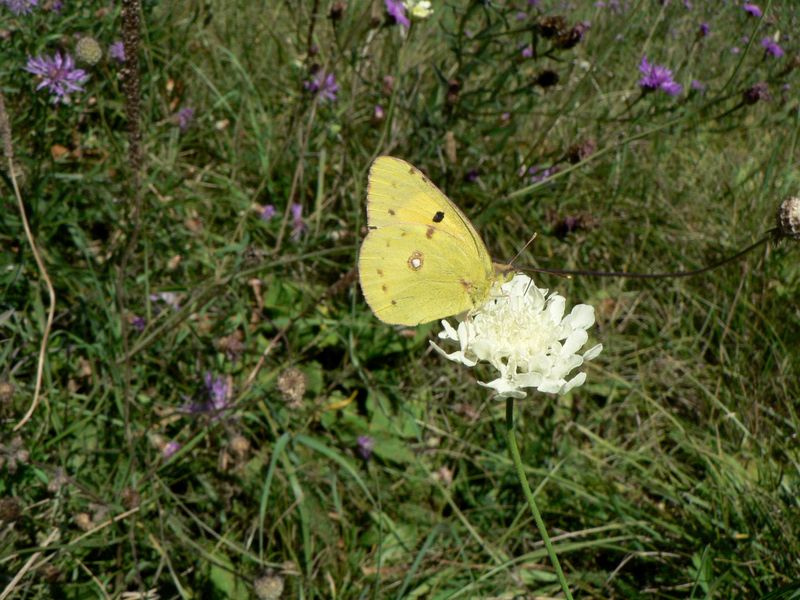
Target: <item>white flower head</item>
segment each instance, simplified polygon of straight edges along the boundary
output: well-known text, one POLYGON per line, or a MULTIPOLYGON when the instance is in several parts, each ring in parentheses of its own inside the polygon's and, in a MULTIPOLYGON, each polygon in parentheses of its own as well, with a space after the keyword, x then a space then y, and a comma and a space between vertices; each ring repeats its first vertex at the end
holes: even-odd
POLYGON ((439 333, 439 339, 459 342, 461 349, 450 354, 431 341, 437 351, 447 358, 471 367, 482 361, 490 362, 499 372, 499 378, 480 385, 496 390, 498 397, 522 398, 526 396, 525 388, 535 388, 541 392, 563 394, 585 382, 586 374, 581 372, 567 379, 570 373, 585 362, 598 356, 603 347, 600 343, 579 355, 579 350, 588 340, 587 329, 595 323, 594 307, 583 304, 575 306, 568 316, 564 316, 566 301, 562 295, 538 288, 528 276, 518 273, 510 280, 495 288, 490 299, 475 312, 461 321, 456 330, 446 319, 441 322, 445 330, 439 333))
POLYGON ((411 17, 417 19, 424 19, 430 16, 434 12, 430 1, 426 0, 405 0, 404 4, 411 17))

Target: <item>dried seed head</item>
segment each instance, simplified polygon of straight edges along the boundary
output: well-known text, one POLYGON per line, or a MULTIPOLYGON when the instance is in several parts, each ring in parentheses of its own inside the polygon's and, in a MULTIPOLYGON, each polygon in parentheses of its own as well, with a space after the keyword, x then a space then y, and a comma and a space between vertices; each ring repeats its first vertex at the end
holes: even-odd
POLYGON ((139 506, 141 502, 141 497, 138 491, 130 487, 127 487, 122 490, 121 497, 122 503, 125 508, 129 510, 135 508, 139 506))
POLYGON ((538 74, 534 80, 534 84, 538 85, 544 88, 552 87, 558 83, 559 79, 558 73, 552 70, 547 69, 542 71, 538 74))
POLYGON ((284 582, 283 577, 276 573, 269 571, 254 581, 254 590, 256 597, 260 600, 279 600, 283 594, 284 586, 284 582))
POLYGON ((767 83, 762 81, 755 84, 743 92, 743 100, 746 104, 751 105, 761 101, 767 101, 771 100, 771 95, 769 91, 769 87, 767 83))
POLYGON ((15 390, 14 386, 10 382, 4 381, 0 381, 0 403, 4 403, 9 401, 13 396, 15 390))
POLYGON ((0 522, 4 522, 8 523, 16 521, 22 516, 22 506, 18 498, 14 497, 0 498, 0 522))
POLYGON ((785 199, 781 204, 778 210, 777 220, 778 232, 781 237, 788 237, 796 240, 800 240, 800 197, 795 196, 785 199))
POLYGON ((337 21, 341 19, 347 7, 346 2, 340 0, 335 2, 331 7, 329 13, 329 18, 333 21, 337 21))
POLYGON ((292 367, 283 372, 279 377, 277 382, 278 388, 288 403, 290 407, 297 408, 301 405, 303 396, 305 393, 307 385, 307 379, 304 373, 295 367, 292 367))
POLYGON ((89 65, 95 65, 102 59, 103 53, 102 49, 97 41, 93 38, 89 36, 84 36, 79 39, 75 47, 75 54, 78 60, 89 65))
POLYGON ((230 440, 230 449, 237 457, 240 460, 244 459, 249 451, 251 446, 249 440, 241 434, 235 434, 230 440))
POLYGON ((74 520, 77 527, 83 531, 88 531, 92 528, 93 524, 92 518, 89 514, 85 512, 81 512, 76 515, 74 520))
POLYGON ((596 150, 596 142, 592 139, 586 139, 588 140, 575 144, 568 148, 567 153, 567 157, 571 164, 576 164, 584 160, 593 154, 596 150))
POLYGON ((544 16, 540 18, 537 24, 537 29, 540 35, 544 38, 552 38, 566 33, 567 29, 567 23, 565 17, 556 15, 558 16, 544 16))

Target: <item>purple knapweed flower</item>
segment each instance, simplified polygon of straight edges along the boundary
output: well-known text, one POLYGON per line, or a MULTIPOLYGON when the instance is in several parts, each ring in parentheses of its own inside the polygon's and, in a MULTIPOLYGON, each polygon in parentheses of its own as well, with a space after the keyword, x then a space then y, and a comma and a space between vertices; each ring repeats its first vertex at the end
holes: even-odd
POLYGON ((374 439, 371 437, 366 435, 362 435, 357 437, 357 451, 359 455, 362 459, 366 461, 371 458, 375 443, 374 439))
POLYGON ((406 10, 405 6, 401 0, 385 0, 385 4, 387 12, 395 21, 398 24, 407 28, 410 26, 410 22, 406 14, 406 10))
POLYGON ((331 102, 337 99, 336 93, 338 92, 339 88, 333 73, 327 73, 321 70, 313 76, 311 80, 305 82, 304 87, 310 92, 318 95, 321 99, 326 100, 331 102))
POLYGON ((181 447, 181 444, 176 441, 172 440, 165 445, 162 450, 162 455, 165 459, 169 459, 175 454, 176 454, 181 447))
POLYGON ((269 204, 263 207, 260 214, 260 218, 264 221, 269 221, 275 216, 276 212, 275 205, 269 204))
POLYGON ((138 316, 134 316, 131 320, 131 324, 134 329, 140 332, 144 331, 146 327, 146 318, 138 316))
POLYGON ((374 108, 373 115, 373 120, 376 122, 382 122, 385 118, 385 113, 384 109, 381 104, 376 104, 374 108))
POLYGON ((293 227, 291 237, 296 240, 299 239, 303 232, 306 230, 307 226, 302 217, 302 205, 298 203, 292 203, 291 208, 293 227))
POLYGON ((224 377, 214 377, 210 372, 206 372, 204 379, 209 398, 208 410, 218 412, 224 410, 228 405, 229 387, 224 377))
POLYGON ((189 107, 183 107, 175 114, 175 119, 181 131, 183 132, 187 131, 191 124, 194 117, 195 112, 193 108, 189 107))
POLYGON ((528 45, 524 46, 521 52, 521 56, 524 58, 531 58, 533 55, 533 49, 532 45, 528 44, 528 45))
POLYGON ((122 41, 116 41, 109 46, 108 54, 117 61, 121 63, 125 62, 126 57, 125 54, 124 45, 122 41))
POLYGON ((84 70, 75 67, 74 59, 68 54, 63 55, 59 52, 52 56, 45 56, 29 57, 25 70, 41 79, 36 89, 47 88, 53 95, 53 103, 69 102, 69 94, 84 91, 83 84, 88 80, 88 76, 84 70))
POLYGON ((523 11, 519 11, 515 13, 515 19, 519 21, 523 21, 527 19, 528 17, 527 13, 523 11))
POLYGON ((480 174, 477 168, 471 168, 464 176, 464 180, 469 183, 473 183, 478 180, 480 174))
POLYGON ((50 5, 50 9, 51 11, 56 13, 60 13, 63 8, 63 4, 62 0, 54 0, 50 5))
POLYGON ((17 15, 28 14, 32 12, 33 8, 38 5, 38 0, 0 0, 0 3, 7 7, 11 12, 17 15))
POLYGON ((671 70, 661 65, 650 65, 645 57, 643 57, 639 66, 639 70, 643 76, 639 81, 640 87, 646 91, 651 91, 660 90, 669 95, 674 96, 680 94, 683 89, 681 85, 674 81, 671 70))
POLYGON ((784 56, 784 51, 779 44, 769 37, 764 37, 761 42, 761 46, 765 49, 765 56, 771 56, 777 58, 784 56))
POLYGON ((762 18, 763 13, 759 6, 755 4, 751 3, 745 3, 742 7, 745 12, 749 15, 756 18, 762 18))
POLYGON ((732 48, 731 46, 730 52, 733 54, 739 54, 740 52, 740 48, 737 46, 733 46, 732 48))
POLYGON ((704 22, 700 24, 699 29, 699 35, 702 37, 707 37, 710 33, 710 27, 708 23, 704 22))
POLYGON ((694 78, 691 82, 691 89, 697 91, 702 91, 706 89, 706 85, 702 82, 694 78))

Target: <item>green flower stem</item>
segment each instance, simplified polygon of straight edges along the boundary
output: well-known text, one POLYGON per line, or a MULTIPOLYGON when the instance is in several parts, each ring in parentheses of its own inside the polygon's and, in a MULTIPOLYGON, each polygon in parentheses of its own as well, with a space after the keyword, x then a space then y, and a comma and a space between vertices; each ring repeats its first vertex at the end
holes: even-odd
POLYGON ((573 600, 569 587, 549 537, 526 476, 523 464, 516 440, 514 428, 514 398, 508 398, 506 404, 506 421, 508 444, 512 459, 516 468, 519 479, 549 557, 555 570, 564 594, 568 600, 573 600))

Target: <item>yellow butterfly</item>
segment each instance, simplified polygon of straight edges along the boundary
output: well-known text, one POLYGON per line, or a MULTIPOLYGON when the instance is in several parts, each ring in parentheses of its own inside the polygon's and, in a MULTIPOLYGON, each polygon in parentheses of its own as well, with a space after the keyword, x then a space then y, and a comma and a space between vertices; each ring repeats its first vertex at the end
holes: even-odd
POLYGON ((359 279, 366 301, 377 317, 386 323, 412 326, 452 316, 481 306, 487 299, 493 284, 512 267, 493 264, 485 245, 468 218, 420 171, 406 161, 388 156, 381 156, 374 161, 369 172, 367 198, 368 233, 362 244, 358 261, 359 279))

